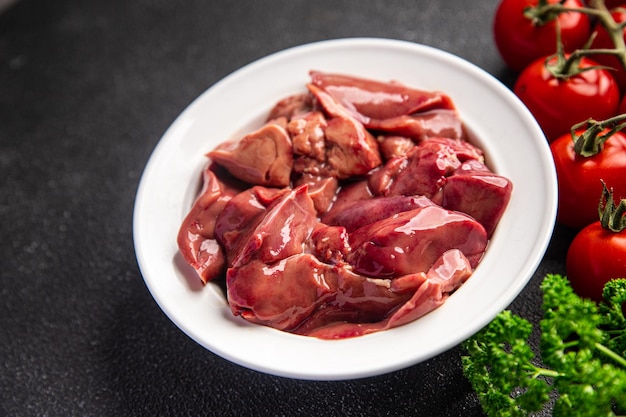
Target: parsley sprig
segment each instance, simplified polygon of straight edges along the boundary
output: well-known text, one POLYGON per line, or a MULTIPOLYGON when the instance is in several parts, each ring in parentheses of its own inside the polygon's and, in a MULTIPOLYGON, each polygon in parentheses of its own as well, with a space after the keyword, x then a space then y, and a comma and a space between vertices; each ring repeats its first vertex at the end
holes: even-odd
POLYGON ((529 321, 506 310, 498 315, 490 324, 462 345, 468 354, 462 357, 463 371, 478 396, 484 411, 490 416, 524 416, 543 410, 550 404, 554 416, 616 416, 620 413, 626 416, 626 319, 624 315, 624 306, 626 302, 626 279, 613 280, 606 284, 603 295, 605 301, 599 304, 575 295, 566 277, 548 274, 542 283, 544 316, 539 324, 541 357, 537 357, 527 342, 534 328, 529 321))

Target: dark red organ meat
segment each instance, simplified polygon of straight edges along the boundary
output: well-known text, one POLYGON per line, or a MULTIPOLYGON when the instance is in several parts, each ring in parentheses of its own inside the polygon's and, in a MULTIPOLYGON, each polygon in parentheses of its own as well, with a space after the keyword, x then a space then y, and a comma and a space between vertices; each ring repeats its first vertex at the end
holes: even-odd
POLYGON ((230 265, 235 257, 239 252, 239 248, 243 240, 241 235, 245 235, 263 216, 267 208, 274 198, 285 192, 287 190, 275 189, 270 189, 260 186, 254 186, 239 193, 230 199, 228 201, 217 215, 215 221, 215 238, 224 249, 227 255, 228 263, 230 265))
POLYGON ((466 163, 457 169, 454 174, 448 177, 442 193, 442 206, 448 209, 463 212, 470 215, 484 226, 489 236, 493 234, 500 218, 503 214, 509 201, 512 190, 512 184, 508 179, 491 172, 484 165, 475 161, 471 163, 466 163))
POLYGON ((417 90, 395 82, 381 82, 343 75, 313 71, 306 92, 284 98, 270 112, 265 125, 240 139, 222 144, 206 155, 214 162, 203 173, 203 188, 181 226, 178 237, 179 249, 185 260, 193 266, 204 283, 220 277, 226 280, 227 296, 232 313, 252 322, 290 332, 325 339, 353 337, 399 326, 419 318, 441 305, 447 297, 468 279, 481 260, 491 237, 508 203, 512 189, 511 181, 492 172, 485 164, 482 150, 467 142, 463 126, 451 99, 443 93, 417 90))
POLYGON ((346 228, 350 233, 362 227, 381 220, 389 219, 400 213, 412 210, 421 207, 429 206, 434 204, 431 200, 423 196, 393 196, 391 197, 374 197, 361 200, 356 200, 348 201, 338 210, 326 213, 321 220, 328 225, 340 225, 346 228))
POLYGON ((454 104, 448 96, 439 92, 422 91, 405 86, 398 82, 383 82, 340 74, 331 74, 318 71, 311 71, 311 84, 330 95, 338 104, 356 117, 366 125, 372 120, 385 120, 407 115, 438 109, 454 110, 454 104))
POLYGON ((241 180, 254 184, 283 187, 290 186, 290 176, 293 164, 293 156, 291 140, 285 129, 276 123, 268 123, 257 131, 245 136, 237 142, 226 142, 207 154, 209 158, 226 168, 232 175, 241 180))
POLYGON ((224 182, 219 180, 214 171, 214 166, 208 163, 203 172, 203 186, 191 209, 183 221, 177 237, 177 242, 180 252, 187 263, 195 269, 203 283, 207 282, 221 275, 225 265, 225 253, 222 246, 216 241, 216 223, 217 217, 222 211, 230 199, 238 193, 237 189, 224 182))
POLYGON ((472 269, 460 250, 453 249, 441 255, 428 271, 402 276, 396 280, 372 279, 358 274, 343 265, 332 265, 324 263, 311 254, 302 254, 289 257, 272 266, 257 261, 253 261, 239 268, 229 268, 227 275, 228 296, 232 312, 252 322, 303 335, 310 335, 326 339, 353 337, 397 326, 415 320, 442 304, 451 292, 460 286, 471 275, 472 269))
POLYGON ((373 277, 395 278, 416 272, 427 272, 437 259, 447 251, 455 248, 461 251, 468 259, 473 269, 477 266, 486 248, 488 239, 484 228, 471 217, 463 213, 450 211, 436 205, 431 205, 400 213, 386 219, 380 220, 360 228, 350 234, 349 243, 352 251, 347 260, 356 272, 373 277))
MULTIPOLYGON (((352 312, 341 304, 328 309, 320 310, 309 318, 297 329, 295 333, 326 339, 338 339, 358 336, 392 328, 414 321, 443 304, 450 294, 469 278, 472 273, 472 269, 462 253, 457 250, 452 250, 443 254, 427 273, 417 273, 403 276, 389 282, 389 293, 394 294, 399 306, 388 313, 379 321, 362 321, 354 320, 354 315, 360 312, 352 312), (405 302, 407 295, 411 296, 405 302)), ((374 281, 370 279, 366 281, 364 288, 378 284, 378 288, 385 282, 384 280, 374 281)), ((364 300, 372 299, 380 304, 380 299, 371 296, 371 291, 366 290, 364 300)))
POLYGON ((285 258, 302 252, 318 222, 312 200, 307 193, 307 186, 302 186, 282 194, 274 201, 265 210, 240 238, 237 251, 231 266, 237 267, 247 263, 253 259, 257 259, 266 264, 272 264, 285 258))
POLYGON ((380 165, 382 161, 378 148, 378 143, 372 134, 360 123, 348 115, 327 118, 320 111, 314 111, 291 120, 287 126, 287 131, 292 135, 294 160, 294 172, 298 174, 306 173, 310 175, 329 176, 341 179, 345 179, 360 175, 365 175, 372 169, 380 165))
POLYGON ((396 82, 382 82, 338 74, 330 74, 315 71, 311 72, 312 80, 308 87, 326 112, 334 116, 349 114, 364 125, 367 129, 392 133, 419 139, 434 136, 443 136, 458 139, 464 138, 464 131, 461 120, 458 116, 453 102, 447 95, 440 92, 428 92, 408 87, 396 82))

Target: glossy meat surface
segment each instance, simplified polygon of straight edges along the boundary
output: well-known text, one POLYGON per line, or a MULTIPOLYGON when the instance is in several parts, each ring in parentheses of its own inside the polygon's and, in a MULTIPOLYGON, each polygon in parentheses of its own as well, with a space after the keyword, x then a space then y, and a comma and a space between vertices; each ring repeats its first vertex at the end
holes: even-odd
POLYGON ((362 227, 350 234, 349 242, 352 249, 349 260, 355 271, 369 276, 394 278, 417 272, 427 272, 438 258, 450 249, 459 249, 468 259, 472 268, 476 267, 482 257, 488 241, 485 229, 471 217, 463 213, 450 211, 436 205, 431 205, 393 215, 392 217, 377 221, 362 227))
POLYGON ((269 123, 258 130, 233 143, 225 143, 208 153, 208 157, 217 163, 223 166, 234 176, 239 179, 250 183, 271 186, 285 187, 289 185, 291 171, 293 163, 293 152, 290 137, 283 127, 277 124, 269 123))
POLYGON ((327 339, 354 337, 406 324, 439 307, 469 277, 480 262, 510 198, 512 186, 509 180, 490 171, 484 163, 483 151, 469 143, 452 100, 444 93, 422 91, 394 82, 382 82, 349 76, 312 71, 307 91, 280 100, 269 113, 266 123, 255 131, 220 145, 206 155, 212 162, 203 173, 203 188, 180 227, 177 244, 184 259, 194 268, 203 282, 224 278, 231 312, 249 321, 297 334, 327 339))
POLYGON ((220 181, 215 173, 211 164, 207 165, 203 172, 203 186, 191 209, 183 221, 177 237, 177 242, 180 252, 187 263, 194 268, 203 283, 207 282, 221 275, 226 264, 226 254, 223 247, 216 240, 216 225, 217 217, 222 211, 230 199, 234 197, 238 191, 224 182, 220 181))

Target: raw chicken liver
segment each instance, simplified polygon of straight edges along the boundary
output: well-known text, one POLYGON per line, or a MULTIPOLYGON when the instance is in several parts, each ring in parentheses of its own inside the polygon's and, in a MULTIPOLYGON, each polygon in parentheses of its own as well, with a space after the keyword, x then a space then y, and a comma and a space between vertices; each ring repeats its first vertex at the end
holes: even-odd
POLYGON ((445 93, 422 91, 394 82, 382 82, 349 76, 312 71, 307 91, 282 99, 269 113, 266 123, 254 132, 216 147, 206 155, 212 161, 203 172, 203 188, 180 227, 177 244, 184 259, 194 268, 203 282, 224 278, 231 312, 249 321, 293 333, 327 339, 354 337, 403 325, 437 308, 469 278, 480 262, 510 198, 513 184, 506 178, 492 172, 484 163, 483 151, 469 143, 453 101, 445 93))

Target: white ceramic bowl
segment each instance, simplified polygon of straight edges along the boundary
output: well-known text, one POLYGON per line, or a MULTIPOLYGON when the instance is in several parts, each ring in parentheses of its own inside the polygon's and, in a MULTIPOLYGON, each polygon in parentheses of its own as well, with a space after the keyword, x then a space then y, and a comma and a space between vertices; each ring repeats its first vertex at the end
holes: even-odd
POLYGON ((195 341, 216 354, 243 366, 279 376, 317 380, 336 380, 366 377, 401 369, 432 357, 458 344, 479 330, 510 304, 531 278, 546 250, 555 222, 557 194, 556 176, 548 145, 533 117, 513 94, 497 80, 479 68, 446 52, 413 43, 384 39, 355 38, 320 42, 289 49, 256 61, 226 77, 197 98, 176 120, 166 132, 151 156, 141 179, 134 212, 134 237, 137 259, 146 284, 158 304, 174 323, 195 341), (438 309, 405 326, 356 338, 332 341, 294 335, 247 322, 232 315, 221 290, 215 283, 203 287, 177 254, 176 237, 178 229, 197 192, 202 168, 206 161, 204 154, 223 141, 258 127, 275 102, 292 93, 304 91, 310 69, 342 73, 381 80, 396 80, 423 90, 442 90, 453 99, 466 125, 486 152, 490 168, 512 180, 514 187, 510 202, 483 260, 471 278, 438 309))

